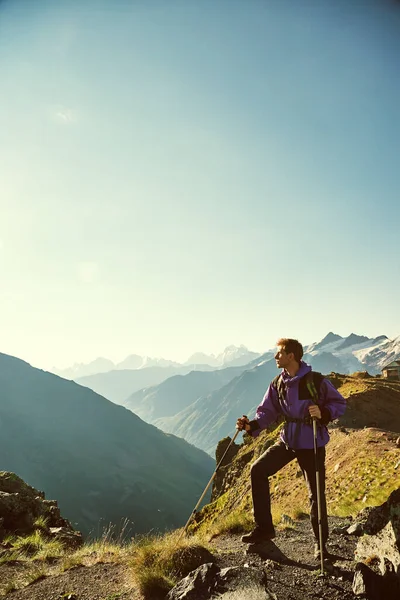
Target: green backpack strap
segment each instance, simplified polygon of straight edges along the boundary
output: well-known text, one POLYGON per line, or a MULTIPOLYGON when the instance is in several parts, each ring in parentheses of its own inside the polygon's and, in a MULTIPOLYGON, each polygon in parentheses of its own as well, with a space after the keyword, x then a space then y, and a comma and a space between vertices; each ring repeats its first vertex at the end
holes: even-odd
POLYGON ((313 371, 309 371, 306 375, 306 382, 307 388, 310 393, 311 397, 314 402, 314 403, 318 405, 319 401, 319 395, 315 386, 313 375, 313 371))

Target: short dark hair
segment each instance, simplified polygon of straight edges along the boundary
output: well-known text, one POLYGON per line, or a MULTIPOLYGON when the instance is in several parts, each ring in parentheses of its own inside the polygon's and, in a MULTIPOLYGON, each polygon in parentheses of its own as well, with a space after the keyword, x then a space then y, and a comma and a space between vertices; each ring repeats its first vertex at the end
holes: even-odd
POLYGON ((277 341, 277 346, 281 346, 287 354, 289 353, 293 353, 295 359, 299 364, 303 356, 303 346, 298 340, 290 338, 282 338, 277 341))

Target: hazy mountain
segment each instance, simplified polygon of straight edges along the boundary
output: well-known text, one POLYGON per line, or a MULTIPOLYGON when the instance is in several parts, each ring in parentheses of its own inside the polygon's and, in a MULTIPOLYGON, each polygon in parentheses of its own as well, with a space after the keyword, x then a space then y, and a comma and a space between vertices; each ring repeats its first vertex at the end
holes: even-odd
POLYGON ((134 369, 140 369, 152 367, 178 367, 182 366, 179 363, 161 358, 153 358, 146 356, 140 356, 133 353, 121 362, 116 364, 115 368, 119 370, 134 369))
POLYGON ((146 421, 154 424, 157 418, 172 416, 184 409, 197 399, 225 385, 244 370, 244 367, 228 367, 228 368, 212 371, 192 371, 185 375, 177 375, 170 378, 158 385, 135 392, 126 400, 121 403, 146 421))
POLYGON ((211 355, 200 352, 196 352, 188 358, 188 360, 183 364, 188 365, 193 364, 204 365, 208 365, 216 368, 220 366, 220 363, 215 355, 211 354, 211 355))
MULTIPOLYGON (((331 353, 321 351, 319 354, 312 355, 305 352, 303 359, 306 363, 310 364, 313 368, 313 370, 325 374, 332 372, 344 373, 348 371, 345 365, 340 358, 331 353)), ((359 370, 359 364, 355 358, 353 367, 352 372, 359 370)))
POLYGON ((83 377, 109 372, 113 370, 133 370, 154 367, 181 367, 179 363, 161 358, 153 358, 146 356, 142 356, 135 354, 131 354, 121 362, 115 363, 110 360, 103 358, 99 358, 89 363, 75 363, 72 367, 64 369, 58 369, 54 367, 52 370, 53 373, 67 379, 77 380, 83 377))
POLYGON ((217 444, 220 439, 234 433, 236 420, 242 414, 253 414, 256 408, 261 401, 270 381, 278 372, 274 359, 270 359, 242 373, 227 384, 219 389, 199 398, 192 404, 174 416, 161 418, 154 421, 163 431, 172 432, 183 437, 191 443, 213 455, 217 444))
POLYGON ((142 532, 152 529, 180 526, 184 523, 197 501, 215 466, 209 456, 180 439, 164 433, 143 421, 126 408, 116 405, 86 388, 46 372, 34 368, 18 359, 0 353, 0 443, 1 469, 13 471, 31 485, 44 491, 49 498, 57 498, 63 515, 84 532, 96 531, 110 522, 120 524, 123 518, 131 519, 135 531, 142 532))
POLYGON ((260 353, 251 351, 243 345, 238 346, 230 345, 225 348, 223 352, 217 355, 213 354, 209 355, 199 352, 192 355, 185 364, 191 364, 195 363, 200 364, 207 364, 214 367, 233 366, 243 366, 247 364, 252 360, 260 356, 260 353))
MULTIPOLYGON (((77 380, 83 377, 94 375, 100 373, 105 373, 114 370, 134 370, 155 367, 174 367, 178 369, 180 367, 190 366, 192 369, 196 366, 207 366, 210 368, 217 368, 227 366, 240 366, 249 363, 252 359, 257 357, 260 353, 252 352, 242 345, 238 347, 232 345, 225 348, 223 352, 218 355, 208 355, 201 352, 194 353, 184 364, 162 358, 156 358, 135 354, 131 354, 119 363, 115 363, 110 360, 103 358, 99 358, 89 363, 76 363, 71 367, 64 369, 53 368, 51 372, 67 379, 77 380)), ((129 392, 133 393, 134 389, 129 392)))
MULTIPOLYGON (((120 404, 124 404, 125 400, 137 391, 159 384, 171 377, 177 375, 184 375, 198 368, 197 365, 185 365, 187 366, 153 367, 131 370, 113 370, 106 373, 100 373, 89 376, 76 379, 75 381, 81 385, 89 388, 101 395, 112 401, 120 404)), ((201 370, 207 369, 207 365, 200 365, 201 370)))
POLYGON ((82 363, 76 363, 71 367, 64 369, 58 369, 53 366, 52 372, 57 375, 64 378, 72 380, 79 377, 88 376, 98 373, 108 372, 116 367, 112 361, 102 357, 100 357, 86 364, 82 363))

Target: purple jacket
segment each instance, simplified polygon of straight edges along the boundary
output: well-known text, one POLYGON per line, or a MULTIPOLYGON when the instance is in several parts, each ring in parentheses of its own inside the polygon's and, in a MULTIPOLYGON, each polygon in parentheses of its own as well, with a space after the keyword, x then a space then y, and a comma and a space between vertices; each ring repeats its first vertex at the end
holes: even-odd
MULTIPOLYGON (((280 403, 276 390, 271 383, 261 403, 257 409, 255 417, 251 424, 251 433, 254 438, 264 429, 273 423, 281 415, 299 419, 309 416, 308 407, 313 403, 312 399, 300 401, 298 391, 300 378, 313 369, 305 363, 301 361, 299 371, 294 377, 290 377, 286 370, 282 370, 282 376, 286 389, 285 401, 280 403)), ((346 401, 328 379, 324 378, 321 384, 319 404, 322 415, 322 422, 326 423, 339 417, 345 413, 346 401)), ((284 426, 281 432, 281 439, 290 449, 312 449, 314 446, 312 426, 304 423, 288 422, 284 426)), ((326 425, 318 425, 317 430, 317 446, 324 446, 329 442, 329 436, 326 425)))

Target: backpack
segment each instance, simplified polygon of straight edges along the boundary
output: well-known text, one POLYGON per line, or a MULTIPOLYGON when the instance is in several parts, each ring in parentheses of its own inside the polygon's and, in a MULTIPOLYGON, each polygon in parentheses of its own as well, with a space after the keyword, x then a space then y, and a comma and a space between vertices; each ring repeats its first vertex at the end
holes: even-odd
MULTIPOLYGON (((299 385, 299 399, 303 400, 311 398, 317 405, 320 397, 320 390, 322 382, 325 377, 319 372, 310 371, 300 378, 299 385)), ((285 400, 286 390, 285 382, 283 382, 281 373, 272 380, 271 384, 277 392, 279 402, 281 406, 285 400)))

